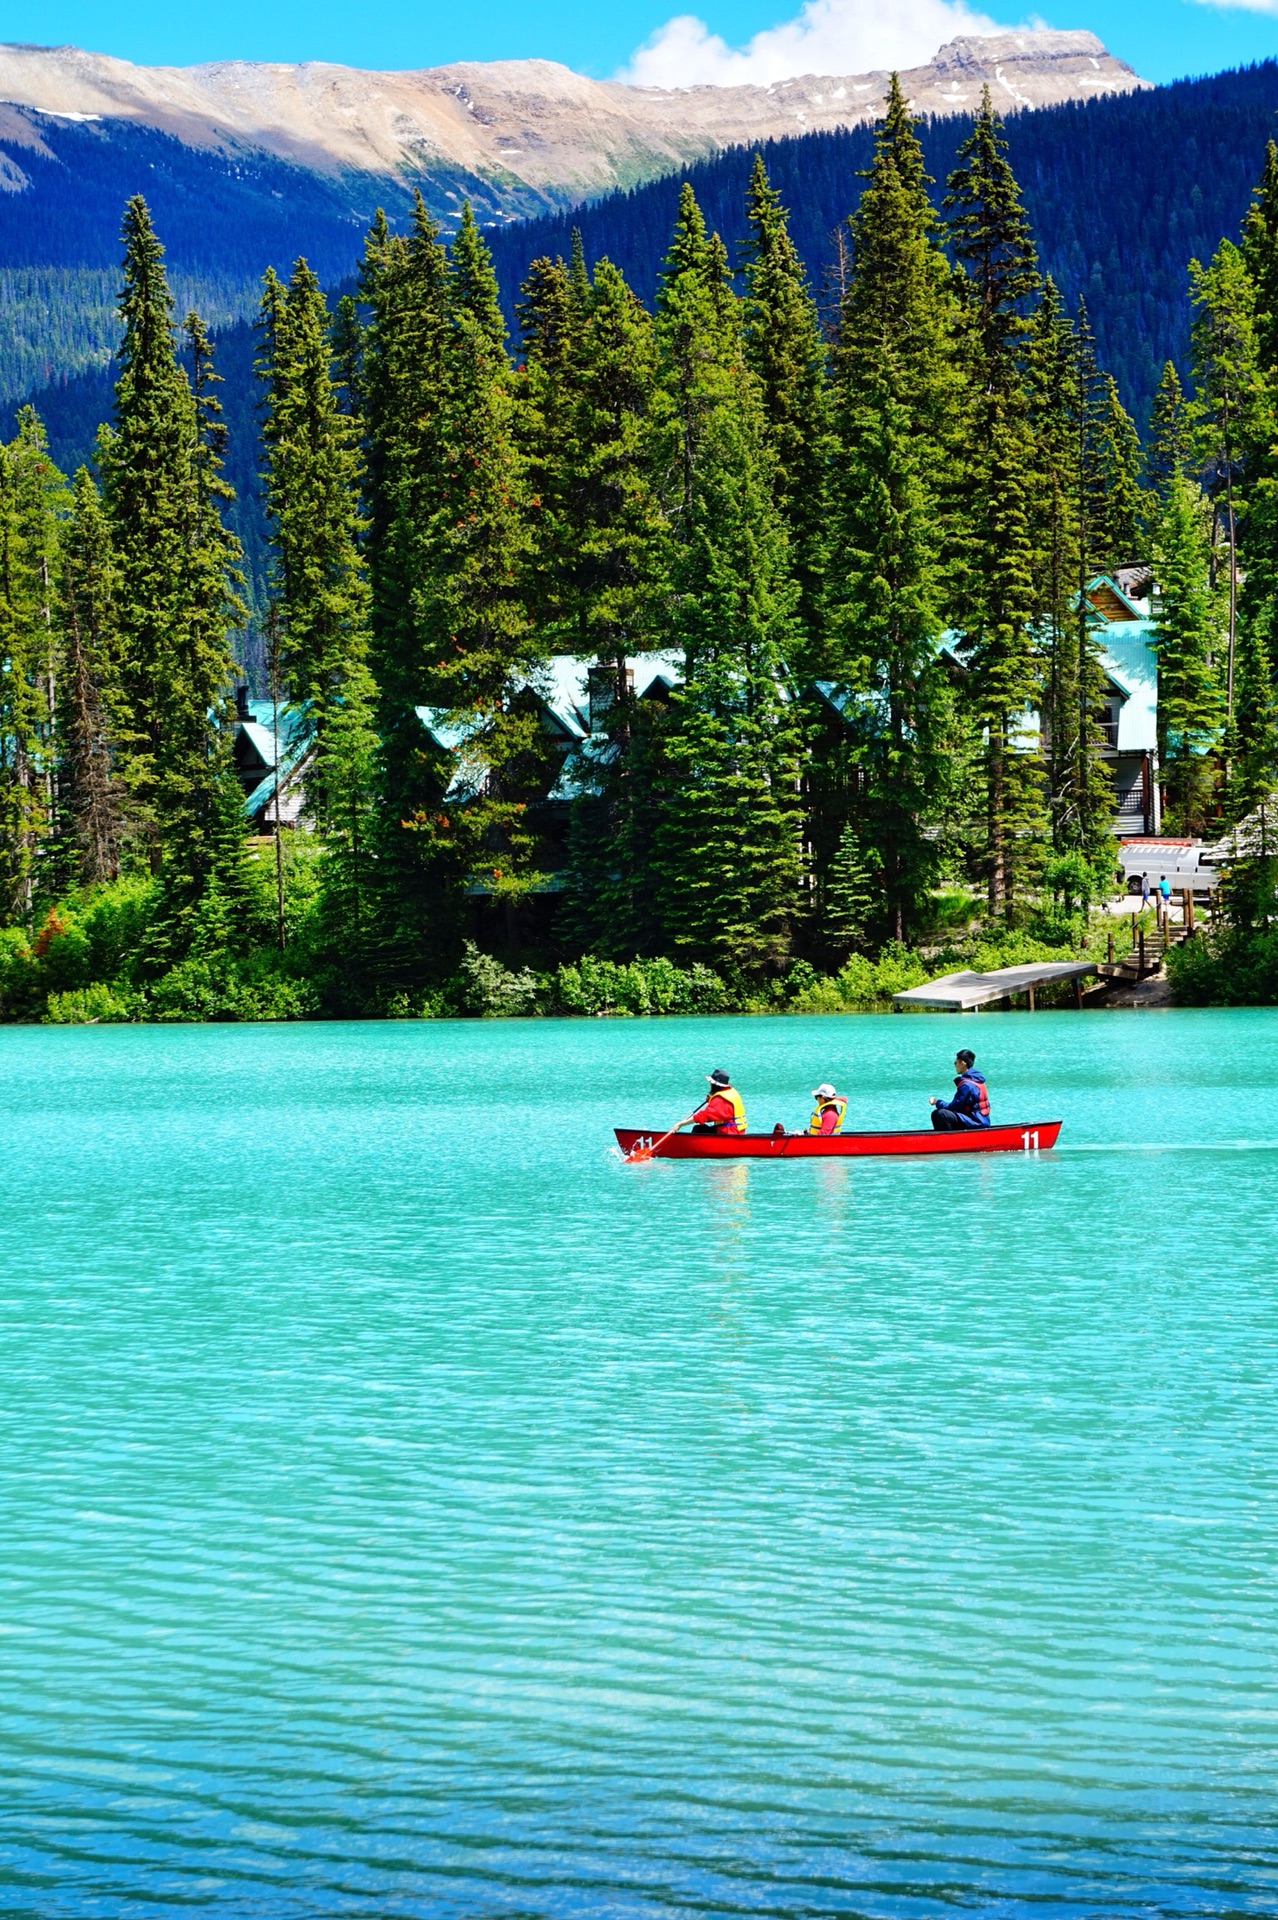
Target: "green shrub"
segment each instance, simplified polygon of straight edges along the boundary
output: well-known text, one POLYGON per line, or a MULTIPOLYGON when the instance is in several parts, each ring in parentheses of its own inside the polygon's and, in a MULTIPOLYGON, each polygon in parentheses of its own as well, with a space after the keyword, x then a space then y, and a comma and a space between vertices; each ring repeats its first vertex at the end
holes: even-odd
POLYGON ((587 955, 575 964, 561 964, 546 985, 542 998, 547 1011, 591 1016, 601 1014, 681 1014, 721 1012, 731 1005, 731 995, 720 977, 700 962, 684 969, 665 957, 618 963, 587 955))
POLYGON ((16 927, 0 928, 0 1018, 17 1019, 32 1011, 38 989, 38 970, 25 931, 16 927))
POLYGON ((130 1022, 144 1017, 145 1001, 142 995, 128 989, 118 991, 100 982, 85 988, 49 994, 43 1019, 45 1024, 110 1024, 130 1022))
POLYGON ((929 970, 917 954, 898 943, 890 943, 883 951, 875 967, 875 978, 879 999, 884 1002, 890 1002, 892 996, 896 993, 921 984, 929 977, 929 970))
POLYGON ((1166 965, 1174 999, 1180 1005, 1267 1006, 1278 1004, 1278 926, 1267 930, 1227 929, 1198 934, 1168 952, 1166 965))
POLYGON ((135 958, 142 947, 158 903, 158 883, 149 876, 131 876, 94 888, 72 902, 72 909, 87 944, 85 963, 87 982, 115 980, 131 971, 135 958))
POLYGON ((311 1019, 318 1013, 318 992, 310 981, 292 976, 279 967, 279 955, 260 951, 239 964, 230 956, 192 957, 168 971, 149 992, 149 1017, 161 1022, 273 1021, 311 1019))
POLYGON ((790 1002, 790 1010, 799 1013, 842 1013, 849 1010, 848 1004, 838 980, 819 977, 801 987, 790 1002))
POLYGON ((536 977, 527 968, 517 973, 507 971, 495 957, 482 951, 469 941, 465 945, 463 959, 454 980, 450 997, 462 1013, 477 1017, 512 1017, 534 1012, 538 986, 536 977))

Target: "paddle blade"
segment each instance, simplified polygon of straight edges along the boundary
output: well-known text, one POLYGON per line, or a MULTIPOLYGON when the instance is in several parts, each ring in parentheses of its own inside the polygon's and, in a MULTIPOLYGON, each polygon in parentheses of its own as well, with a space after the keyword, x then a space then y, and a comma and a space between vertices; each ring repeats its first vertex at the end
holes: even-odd
POLYGON ((649 1161, 654 1157, 653 1148, 636 1146, 625 1156, 627 1162, 644 1162, 649 1161))

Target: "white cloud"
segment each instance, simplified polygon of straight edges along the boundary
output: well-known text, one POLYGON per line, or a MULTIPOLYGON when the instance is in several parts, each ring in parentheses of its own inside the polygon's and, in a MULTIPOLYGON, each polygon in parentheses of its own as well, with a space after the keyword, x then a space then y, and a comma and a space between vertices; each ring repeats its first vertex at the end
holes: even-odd
POLYGON ((1238 10, 1274 16, 1278 16, 1278 0, 1197 0, 1197 3, 1214 6, 1219 10, 1238 10))
MULTIPOLYGON (((850 0, 806 0, 796 17, 756 34, 743 48, 733 48, 697 17, 687 13, 670 19, 639 48, 617 78, 635 85, 669 87, 771 83, 805 74, 838 76, 925 64, 945 42, 959 35, 976 35, 1009 30, 959 0, 850 0)), ((1278 0, 1233 0, 1240 3, 1278 11, 1278 0)))

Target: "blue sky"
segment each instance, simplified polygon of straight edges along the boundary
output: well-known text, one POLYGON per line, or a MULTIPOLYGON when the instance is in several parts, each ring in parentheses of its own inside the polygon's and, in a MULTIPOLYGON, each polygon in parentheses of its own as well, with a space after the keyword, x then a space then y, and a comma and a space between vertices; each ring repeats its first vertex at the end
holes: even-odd
MULTIPOLYGON (((644 77, 667 79, 689 37, 704 52, 702 78, 731 77, 726 56, 765 30, 784 26, 803 11, 802 0, 617 0, 553 0, 538 7, 502 0, 464 7, 433 0, 382 0, 361 7, 348 0, 221 0, 210 8, 176 7, 171 0, 0 0, 0 39, 48 44, 70 42, 144 63, 184 63, 231 57, 278 60, 325 59, 369 67, 412 67, 463 59, 542 56, 603 77, 625 66, 637 48, 657 36, 657 54, 644 77), (684 12, 696 16, 709 32, 662 34, 666 22, 684 12)), ((963 10, 1016 25, 1035 17, 1051 27, 1089 27, 1143 74, 1157 81, 1278 55, 1278 0, 1245 0, 1233 6, 1194 0, 1039 0, 1023 6, 1003 0, 807 0, 807 45, 835 44, 870 54, 856 66, 914 62, 962 23, 963 10)), ((773 63, 784 56, 769 39, 773 63)))

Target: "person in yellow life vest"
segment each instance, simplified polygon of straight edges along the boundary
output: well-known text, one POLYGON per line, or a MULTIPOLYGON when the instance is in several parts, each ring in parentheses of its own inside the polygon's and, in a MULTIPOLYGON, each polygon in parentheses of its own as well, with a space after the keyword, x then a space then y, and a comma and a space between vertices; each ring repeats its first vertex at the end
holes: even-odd
POLYGON ((835 1135, 841 1131, 848 1102, 846 1096, 838 1094, 830 1084, 823 1083, 813 1091, 815 1107, 809 1121, 807 1130, 810 1135, 835 1135))
POLYGON ((741 1097, 732 1086, 729 1075, 722 1070, 716 1070, 707 1077, 711 1090, 710 1098, 692 1117, 694 1132, 722 1134, 743 1134, 746 1130, 746 1115, 741 1097))

